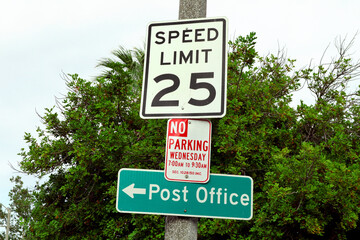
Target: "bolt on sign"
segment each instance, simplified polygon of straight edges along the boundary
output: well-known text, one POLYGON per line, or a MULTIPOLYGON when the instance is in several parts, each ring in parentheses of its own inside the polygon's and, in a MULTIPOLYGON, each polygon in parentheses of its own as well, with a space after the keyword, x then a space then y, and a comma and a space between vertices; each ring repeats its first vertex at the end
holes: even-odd
POLYGON ((152 23, 148 25, 145 59, 140 116, 144 118, 220 118, 224 116, 226 112, 227 63, 227 18, 205 18, 203 19, 197 19, 152 23))
POLYGON ((209 181, 210 173, 211 131, 211 122, 208 120, 184 119, 168 119, 167 134, 165 161, 165 178, 170 181, 177 181, 192 182, 205 183, 209 181))

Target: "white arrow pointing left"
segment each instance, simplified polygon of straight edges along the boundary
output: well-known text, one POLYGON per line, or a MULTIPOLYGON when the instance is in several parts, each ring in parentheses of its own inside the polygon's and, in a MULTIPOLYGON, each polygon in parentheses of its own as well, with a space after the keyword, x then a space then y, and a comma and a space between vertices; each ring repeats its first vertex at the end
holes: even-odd
POLYGON ((135 188, 135 183, 132 183, 132 184, 123 189, 122 191, 132 198, 134 198, 134 194, 146 194, 146 189, 144 188, 135 188))

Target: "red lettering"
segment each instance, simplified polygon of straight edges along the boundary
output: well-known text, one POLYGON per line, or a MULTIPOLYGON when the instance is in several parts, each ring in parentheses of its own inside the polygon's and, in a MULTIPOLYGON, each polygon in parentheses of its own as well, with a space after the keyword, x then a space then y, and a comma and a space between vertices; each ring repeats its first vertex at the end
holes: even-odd
POLYGON ((182 139, 181 144, 181 150, 187 150, 186 148, 186 144, 188 142, 184 139, 182 139))
POLYGON ((174 144, 174 139, 171 138, 169 141, 169 147, 171 150, 171 145, 174 144))
POLYGON ((189 138, 187 146, 187 150, 193 150, 192 145, 191 145, 193 141, 194 140, 190 140, 189 138))
POLYGON ((202 151, 202 141, 200 140, 196 140, 196 151, 202 151))
POLYGON ((209 142, 208 141, 204 141, 203 144, 203 151, 208 151, 209 146, 209 142))
POLYGON ((178 139, 177 139, 175 144, 175 148, 173 149, 179 149, 180 151, 180 144, 178 139))

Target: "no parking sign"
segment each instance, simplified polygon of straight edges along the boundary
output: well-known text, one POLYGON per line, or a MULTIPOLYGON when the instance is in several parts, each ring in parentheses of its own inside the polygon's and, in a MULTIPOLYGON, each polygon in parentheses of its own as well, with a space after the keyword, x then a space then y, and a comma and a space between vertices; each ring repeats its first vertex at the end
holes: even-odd
POLYGON ((209 181, 210 173, 211 131, 211 122, 208 120, 182 119, 170 119, 168 122, 166 147, 165 166, 165 178, 170 181, 196 182, 201 183, 205 183, 209 181))

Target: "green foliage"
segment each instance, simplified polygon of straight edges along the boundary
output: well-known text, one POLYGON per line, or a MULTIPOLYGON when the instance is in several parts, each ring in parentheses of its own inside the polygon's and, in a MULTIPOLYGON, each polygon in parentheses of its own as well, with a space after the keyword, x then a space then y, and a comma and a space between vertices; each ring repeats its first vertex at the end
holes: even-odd
MULTIPOLYGON (((10 218, 9 239, 14 240, 23 239, 27 230, 28 230, 34 198, 31 191, 28 189, 23 187, 23 182, 19 176, 11 177, 10 181, 14 183, 14 187, 10 190, 9 195, 11 202, 10 206, 6 207, 10 210, 10 218)), ((2 211, 5 209, 0 203, 0 225, 6 228, 7 224, 8 211, 2 211)), ((2 234, 0 234, 0 240, 5 239, 5 232, 2 234)))
POLYGON ((280 52, 275 56, 259 57, 254 48, 256 38, 253 33, 245 38, 241 37, 230 43, 230 50, 228 64, 228 95, 227 116, 213 122, 212 172, 249 175, 254 179, 254 218, 248 222, 201 219, 199 226, 200 239, 281 239, 346 238, 346 233, 358 226, 360 192, 358 187, 360 179, 359 154, 360 147, 356 142, 359 132, 358 120, 359 114, 358 93, 346 93, 345 87, 350 78, 358 76, 359 64, 352 64, 350 60, 345 58, 348 47, 339 47, 339 57, 326 66, 311 67, 298 71, 294 69, 294 60, 288 59, 280 52), (317 98, 314 105, 300 104, 295 110, 290 106, 292 94, 305 81, 317 98))
POLYGON ((48 109, 42 119, 46 127, 46 130, 38 129, 38 140, 27 133, 25 139, 29 145, 29 149, 21 153, 23 160, 20 165, 24 171, 41 176, 48 174, 49 178, 34 194, 36 199, 33 214, 34 219, 30 225, 29 237, 36 239, 112 239, 129 235, 151 236, 150 232, 156 229, 163 229, 161 224, 152 221, 153 217, 123 215, 116 212, 115 206, 117 179, 117 173, 119 169, 125 167, 158 169, 163 157, 165 142, 166 121, 141 121, 138 115, 139 103, 138 91, 142 82, 133 80, 130 68, 124 63, 118 63, 116 72, 109 72, 107 77, 100 77, 92 82, 80 78, 75 74, 68 77, 67 84, 69 91, 62 101, 58 112, 53 109, 48 109))
MULTIPOLYGON (((346 54, 349 48, 342 41, 339 48, 339 57, 329 64, 295 71, 295 60, 287 59, 282 52, 261 58, 255 49, 256 34, 251 34, 229 42, 227 115, 220 119, 213 119, 212 152, 211 172, 251 176, 254 181, 254 218, 249 221, 240 221, 203 218, 199 220, 199 239, 345 239, 348 232, 358 228, 360 207, 360 167, 359 162, 360 146, 357 140, 360 133, 360 110, 358 102, 359 92, 347 93, 345 87, 349 80, 358 76, 359 64, 353 64, 346 54), (305 81, 316 97, 314 105, 301 104, 295 109, 290 106, 293 92, 298 90, 305 81)), ((59 103, 59 108, 47 109, 42 119, 46 129, 37 129, 37 138, 27 133, 24 138, 30 147, 19 154, 23 157, 21 164, 22 171, 41 177, 47 175, 48 179, 33 192, 35 203, 31 216, 27 218, 30 223, 26 236, 31 239, 162 239, 164 235, 164 216, 121 214, 116 211, 115 206, 118 169, 125 168, 163 169, 166 128, 166 120, 143 120, 139 118, 141 80, 144 55, 140 49, 128 50, 121 48, 113 53, 118 60, 105 59, 98 65, 106 67, 106 71, 93 81, 87 81, 74 74, 67 77, 68 94, 59 103)))

